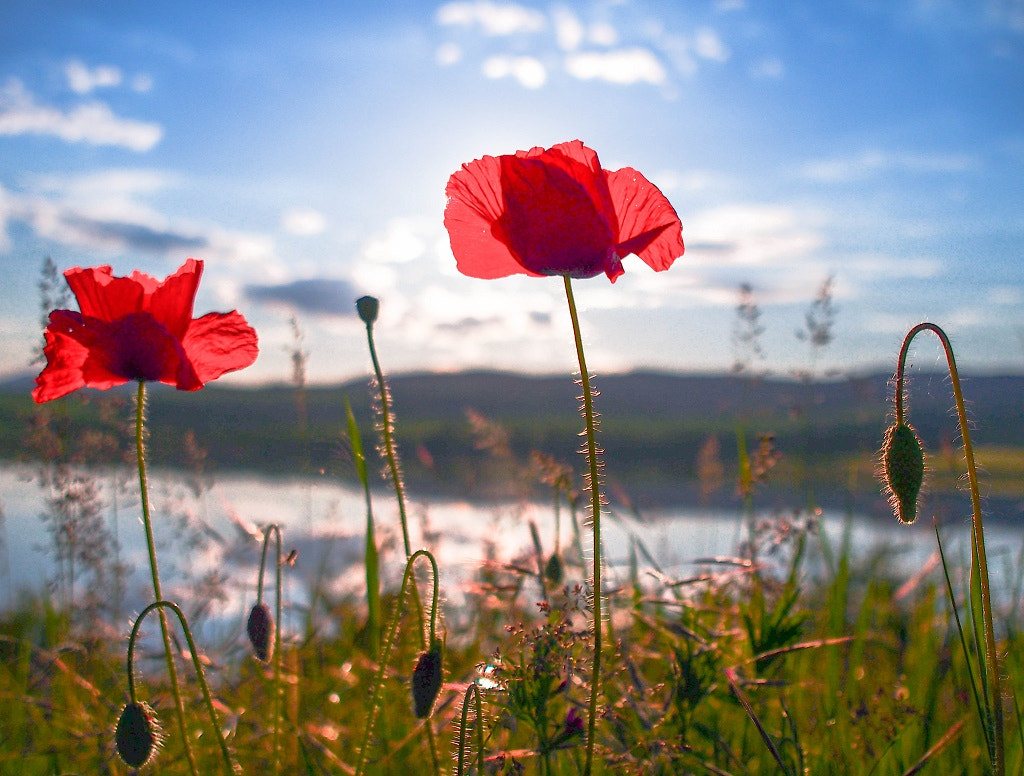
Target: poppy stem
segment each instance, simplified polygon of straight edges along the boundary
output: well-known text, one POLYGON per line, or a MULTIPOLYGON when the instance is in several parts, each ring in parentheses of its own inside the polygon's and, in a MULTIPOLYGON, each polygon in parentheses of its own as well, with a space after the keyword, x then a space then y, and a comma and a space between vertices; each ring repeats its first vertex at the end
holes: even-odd
POLYGON ((134 683, 134 667, 133 662, 135 645, 142 622, 149 613, 158 608, 163 622, 164 608, 169 608, 177 616, 185 636, 196 673, 203 694, 204 702, 219 743, 226 770, 229 775, 240 774, 241 770, 232 759, 217 717, 209 687, 206 681, 198 651, 185 615, 175 603, 163 600, 158 600, 146 607, 135 621, 129 639, 127 654, 127 669, 130 701, 137 702, 134 683))
POLYGON ((994 631, 990 583, 985 543, 979 484, 968 418, 953 350, 948 337, 942 328, 933 323, 923 322, 912 328, 905 337, 899 355, 896 376, 896 422, 902 421, 904 413, 905 367, 910 345, 915 336, 923 331, 931 331, 939 338, 947 360, 958 417, 972 507, 972 537, 971 590, 972 626, 977 640, 977 615, 975 605, 976 596, 980 600, 984 650, 979 646, 978 653, 984 652, 986 658, 981 676, 987 714, 983 721, 993 773, 1001 776, 1005 771, 1004 719, 999 657, 994 631))
POLYGON ((276 536, 276 566, 275 589, 276 596, 275 611, 275 639, 273 661, 273 673, 274 698, 273 709, 274 718, 273 737, 273 773, 278 775, 280 768, 281 689, 281 649, 282 615, 282 538, 280 526, 276 524, 270 524, 265 529, 258 580, 257 605, 263 603, 264 575, 271 532, 276 536))
MULTIPOLYGON (((155 601, 163 601, 161 588, 152 525, 148 489, 148 483, 145 459, 145 381, 139 380, 136 404, 136 421, 135 438, 140 487, 140 501, 147 546, 155 601)), ((185 718, 185 714, 166 616, 161 606, 159 613, 166 665, 171 684, 172 695, 175 703, 176 718, 191 773, 195 776, 199 776, 196 761, 190 745, 185 718)))
POLYGON ((586 424, 586 443, 585 452, 589 469, 587 479, 591 497, 591 510, 593 537, 593 627, 594 647, 585 766, 583 776, 590 776, 592 769, 599 691, 602 651, 602 623, 601 544, 600 521, 602 501, 600 491, 600 462, 596 436, 596 423, 593 403, 594 393, 586 363, 577 310, 569 275, 563 275, 564 284, 573 330, 580 371, 582 409, 586 424))

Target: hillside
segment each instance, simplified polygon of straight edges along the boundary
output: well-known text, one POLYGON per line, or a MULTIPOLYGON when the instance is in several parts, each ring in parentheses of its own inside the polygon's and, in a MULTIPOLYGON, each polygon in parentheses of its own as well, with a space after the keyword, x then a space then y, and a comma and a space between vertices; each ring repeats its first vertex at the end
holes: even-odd
MULTIPOLYGON (((780 499, 813 489, 825 499, 878 498, 878 488, 869 473, 888 418, 889 375, 872 375, 811 385, 791 380, 751 380, 728 376, 649 373, 598 376, 603 444, 610 478, 643 504, 693 501, 702 496, 729 501, 735 493, 728 481, 709 491, 716 460, 730 482, 735 470, 737 430, 741 430, 752 449, 761 433, 772 433, 782 461, 773 477, 780 499), (703 483, 698 475, 702 449, 705 462, 703 483)), ((517 474, 534 449, 578 467, 581 461, 575 452, 582 423, 575 411, 577 388, 568 377, 540 377, 492 372, 399 375, 389 380, 397 419, 397 433, 410 486, 424 492, 484 496, 519 494, 527 485, 517 474), (494 442, 507 439, 507 454, 494 442)), ((242 469, 281 474, 318 472, 349 478, 351 469, 342 433, 344 426, 343 396, 349 397, 365 438, 373 438, 372 390, 365 379, 338 386, 311 386, 305 393, 308 432, 301 427, 295 387, 228 388, 215 384, 195 394, 154 386, 148 412, 153 465, 186 466, 189 431, 206 454, 204 465, 214 470, 242 469)), ((963 380, 976 426, 975 442, 999 450, 1021 448, 1021 422, 1024 417, 1024 376, 979 376, 963 380)), ((957 436, 947 378, 924 374, 913 379, 910 417, 931 450, 950 450, 957 436)), ((0 385, 0 456, 7 460, 31 457, 32 437, 27 433, 38 413, 22 381, 0 385)), ((130 418, 130 392, 86 392, 87 404, 72 398, 61 421, 68 430, 124 425, 130 418), (111 419, 103 420, 101 409, 113 400, 126 403, 111 419)), ((96 462, 113 453, 87 453, 96 462)))

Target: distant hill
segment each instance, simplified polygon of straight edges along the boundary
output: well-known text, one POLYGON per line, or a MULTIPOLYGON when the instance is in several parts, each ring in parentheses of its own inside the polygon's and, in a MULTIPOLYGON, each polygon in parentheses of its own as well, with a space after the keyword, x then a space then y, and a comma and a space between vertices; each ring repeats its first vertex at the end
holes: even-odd
MULTIPOLYGON (((776 473, 779 492, 799 492, 811 486, 822 492, 858 491, 878 501, 878 485, 870 478, 870 465, 887 423, 891 390, 887 373, 810 384, 786 379, 756 380, 732 376, 639 372, 597 377, 597 407, 602 415, 602 439, 609 476, 641 502, 695 501, 707 487, 708 461, 718 460, 727 478, 735 463, 738 430, 752 450, 760 433, 771 433, 783 459, 776 473)), ((534 450, 579 468, 582 460, 576 453, 582 422, 576 411, 578 388, 569 377, 478 372, 401 374, 389 379, 409 486, 428 492, 488 496, 523 492, 523 467, 534 450)), ((373 391, 367 379, 336 386, 312 386, 305 391, 306 431, 301 427, 297 390, 288 384, 234 389, 215 384, 193 394, 154 385, 147 411, 153 465, 182 466, 188 463, 187 431, 205 451, 207 467, 297 474, 315 472, 350 478, 352 467, 345 449, 343 396, 350 398, 368 448, 374 439, 373 391)), ((1024 448, 1024 376, 977 376, 963 379, 979 445, 1024 448)), ((951 390, 945 376, 923 374, 912 378, 910 418, 931 450, 950 449, 957 437, 951 390)), ((30 456, 28 430, 37 411, 28 394, 31 380, 0 384, 0 456, 8 460, 30 456)), ((100 409, 107 401, 131 399, 132 390, 115 392, 79 392, 91 401, 66 413, 65 428, 94 428, 103 425, 100 409)), ((130 415, 127 408, 114 416, 123 434, 130 415)), ((734 499, 734 489, 723 484, 715 498, 734 499)))

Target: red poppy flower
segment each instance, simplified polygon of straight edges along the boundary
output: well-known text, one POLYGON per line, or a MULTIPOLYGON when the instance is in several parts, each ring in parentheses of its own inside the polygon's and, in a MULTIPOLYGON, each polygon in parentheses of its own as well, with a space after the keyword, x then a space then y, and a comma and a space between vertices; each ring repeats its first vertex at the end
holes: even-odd
POLYGON ((64 273, 81 311, 54 310, 45 331, 47 365, 37 378, 33 398, 40 403, 56 399, 85 386, 105 390, 132 380, 164 382, 183 390, 196 390, 225 373, 250 366, 258 355, 257 335, 238 312, 211 313, 197 319, 192 318, 194 301, 204 262, 190 259, 175 273, 162 282, 137 271, 128 277, 114 277, 109 266, 85 269, 73 268, 64 273))
POLYGON ((584 279, 605 272, 613 283, 623 272, 621 258, 634 253, 657 272, 667 269, 684 252, 681 221, 664 195, 636 170, 627 167, 613 172, 602 169, 596 153, 577 139, 548 149, 536 148, 498 157, 487 156, 464 165, 448 179, 445 223, 459 270, 469 276, 490 279, 519 273, 530 275, 565 275, 584 279))

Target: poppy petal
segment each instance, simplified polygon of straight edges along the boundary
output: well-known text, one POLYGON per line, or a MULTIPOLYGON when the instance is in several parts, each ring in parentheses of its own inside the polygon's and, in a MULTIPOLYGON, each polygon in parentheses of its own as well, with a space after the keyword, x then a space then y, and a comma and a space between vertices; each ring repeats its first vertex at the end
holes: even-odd
POLYGON ((531 157, 505 156, 501 158, 501 183, 505 207, 498 224, 508 244, 523 266, 537 274, 591 277, 603 271, 613 251, 614 226, 596 206, 592 195, 593 177, 585 166, 560 154, 531 157))
POLYGON ((535 148, 527 152, 520 152, 516 155, 528 158, 537 157, 546 164, 560 168, 586 190, 595 207, 610 224, 615 225, 616 217, 607 182, 607 171, 603 170, 596 151, 586 146, 579 140, 557 144, 546 150, 535 148))
MULTIPOLYGON (((104 388, 131 380, 158 381, 174 385, 178 383, 181 364, 187 360, 180 342, 163 325, 146 311, 123 316, 112 323, 86 320, 93 340, 89 346, 89 357, 82 366, 83 375, 89 387, 104 388)), ((194 378, 189 384, 195 384, 194 378)))
POLYGON ((66 281, 77 299, 80 311, 86 316, 109 322, 128 314, 142 310, 145 296, 144 287, 133 278, 114 277, 110 266, 103 266, 88 269, 76 268, 70 269, 65 272, 66 281))
POLYGON ((258 356, 258 339, 256 333, 239 312, 234 311, 227 313, 211 313, 192 321, 182 343, 187 358, 201 385, 215 379, 225 373, 242 369, 252 364, 258 356))
POLYGON ((160 321, 174 337, 180 340, 186 333, 192 320, 194 300, 203 271, 203 262, 190 258, 173 274, 154 288, 148 300, 148 310, 156 320, 160 321))
POLYGON ((494 228, 504 209, 504 201, 501 189, 501 162, 497 157, 487 156, 466 164, 451 175, 446 187, 447 203, 444 216, 444 224, 449 234, 451 246, 459 271, 468 276, 485 279, 491 279, 516 274, 538 275, 524 267, 516 258, 506 243, 495 234, 494 228))
POLYGON ((33 399, 38 403, 48 402, 71 393, 85 386, 85 381, 82 371, 82 366, 90 354, 88 348, 69 336, 52 330, 48 327, 44 333, 46 343, 44 350, 47 362, 46 366, 36 378, 36 386, 32 392, 33 399))
POLYGON ((608 185, 619 224, 618 245, 620 255, 636 254, 655 271, 667 270, 675 260, 683 255, 682 225, 675 210, 658 188, 652 184, 638 171, 627 167, 608 174, 608 185))

